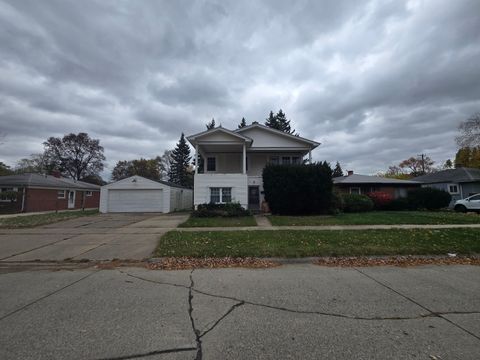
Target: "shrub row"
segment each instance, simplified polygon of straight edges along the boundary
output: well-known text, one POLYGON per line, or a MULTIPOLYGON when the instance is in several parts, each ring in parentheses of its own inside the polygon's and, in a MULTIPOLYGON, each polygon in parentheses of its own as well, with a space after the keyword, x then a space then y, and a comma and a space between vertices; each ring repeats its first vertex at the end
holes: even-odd
POLYGON ((241 203, 233 202, 232 203, 220 204, 216 204, 212 203, 202 204, 198 205, 197 210, 192 212, 192 217, 230 217, 247 216, 251 215, 250 211, 244 209, 240 204, 241 203))

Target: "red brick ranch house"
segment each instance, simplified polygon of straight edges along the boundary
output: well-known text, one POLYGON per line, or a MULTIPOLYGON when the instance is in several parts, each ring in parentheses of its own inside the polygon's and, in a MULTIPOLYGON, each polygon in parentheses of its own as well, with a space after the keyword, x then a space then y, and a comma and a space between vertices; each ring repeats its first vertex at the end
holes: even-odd
POLYGON ((0 200, 0 205, 3 212, 32 212, 61 210, 91 208, 99 208, 100 186, 66 178, 32 173, 25 174, 2 176, 0 178, 0 193, 16 191, 18 195, 16 199, 4 199, 0 200))

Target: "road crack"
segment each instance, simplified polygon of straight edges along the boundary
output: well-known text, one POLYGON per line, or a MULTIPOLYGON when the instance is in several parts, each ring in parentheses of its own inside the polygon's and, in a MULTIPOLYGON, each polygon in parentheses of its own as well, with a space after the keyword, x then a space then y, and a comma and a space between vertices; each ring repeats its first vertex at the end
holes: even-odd
POLYGON ((460 329, 480 341, 480 336, 477 335, 456 323, 445 317, 445 315, 456 314, 477 314, 480 312, 436 312, 428 308, 417 301, 406 295, 394 289, 388 285, 382 282, 360 270, 357 268, 353 268, 358 272, 373 281, 409 301, 429 312, 429 316, 433 317, 437 317, 442 319, 460 329))
MULTIPOLYGON (((441 317, 442 315, 459 314, 480 314, 480 311, 464 311, 434 312, 422 306, 421 307, 427 311, 427 313, 414 316, 375 316, 371 317, 350 315, 346 314, 330 312, 293 309, 256 302, 225 295, 215 294, 200 290, 195 288, 193 283, 192 274, 190 276, 191 282, 190 286, 168 282, 163 282, 145 278, 130 274, 124 271, 120 271, 124 274, 136 279, 160 285, 186 288, 193 299, 193 293, 197 293, 203 295, 215 298, 231 300, 237 303, 221 318, 225 318, 228 315, 235 309, 240 306, 247 305, 266 308, 276 310, 292 313, 311 315, 316 315, 354 320, 371 321, 389 321, 414 320, 432 317, 441 317)), ((204 336, 205 334, 200 335, 204 336)))

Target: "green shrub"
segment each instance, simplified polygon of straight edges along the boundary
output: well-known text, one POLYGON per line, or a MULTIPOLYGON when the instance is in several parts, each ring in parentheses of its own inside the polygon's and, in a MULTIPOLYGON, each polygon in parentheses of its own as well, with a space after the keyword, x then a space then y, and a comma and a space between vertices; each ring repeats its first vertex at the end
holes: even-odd
POLYGON ((412 210, 413 210, 412 206, 410 203, 408 198, 404 197, 400 198, 398 198, 393 200, 385 206, 385 210, 397 211, 412 210))
POLYGON ((437 210, 443 208, 448 207, 451 200, 451 196, 448 192, 438 189, 430 187, 425 187, 423 188, 418 188, 410 191, 407 196, 408 201, 412 209, 418 209, 437 210))
POLYGON ((285 215, 315 214, 330 213, 334 211, 333 196, 332 170, 327 162, 322 163, 295 165, 267 165, 263 170, 263 182, 265 194, 265 198, 268 203, 272 213, 276 214, 285 215))
POLYGON ((333 208, 335 213, 337 213, 343 211, 344 209, 345 204, 344 199, 341 193, 337 191, 334 190, 332 196, 332 208, 333 208))
POLYGON ((374 204, 372 200, 368 196, 364 195, 354 194, 343 194, 344 207, 344 211, 352 213, 355 212, 365 212, 370 211, 374 208, 374 204))
POLYGON ((250 211, 243 208, 240 203, 234 202, 229 203, 221 204, 208 203, 198 205, 197 210, 192 212, 192 217, 230 217, 247 216, 251 215, 250 211))

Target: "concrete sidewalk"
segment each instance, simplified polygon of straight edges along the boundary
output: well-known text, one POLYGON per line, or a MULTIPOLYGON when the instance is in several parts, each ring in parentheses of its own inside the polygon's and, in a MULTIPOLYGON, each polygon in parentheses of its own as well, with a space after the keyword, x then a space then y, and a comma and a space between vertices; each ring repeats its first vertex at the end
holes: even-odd
POLYGON ((29 271, 0 273, 0 359, 18 359, 244 359, 478 359, 480 345, 480 267, 468 266, 379 267, 365 268, 329 268, 312 265, 289 265, 267 269, 208 269, 189 271, 152 271, 140 268, 121 268, 114 270, 85 269, 62 271, 29 271))

